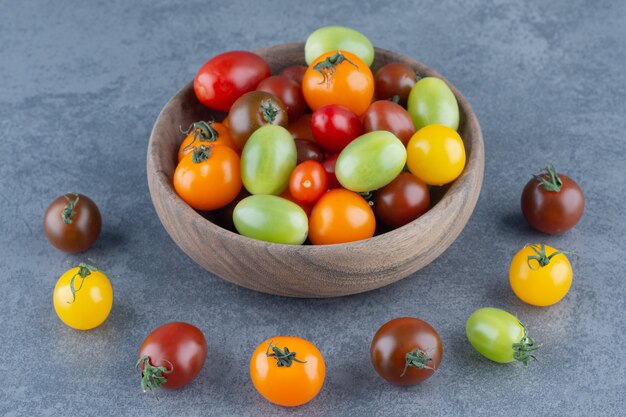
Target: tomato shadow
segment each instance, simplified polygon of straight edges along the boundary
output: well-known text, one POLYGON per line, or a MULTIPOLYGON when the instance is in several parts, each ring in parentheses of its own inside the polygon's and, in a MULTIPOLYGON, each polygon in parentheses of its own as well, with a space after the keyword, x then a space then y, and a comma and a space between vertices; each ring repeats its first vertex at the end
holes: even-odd
POLYGON ((503 231, 515 233, 525 235, 532 234, 533 230, 528 224, 522 214, 518 211, 510 211, 499 218, 498 226, 503 231))

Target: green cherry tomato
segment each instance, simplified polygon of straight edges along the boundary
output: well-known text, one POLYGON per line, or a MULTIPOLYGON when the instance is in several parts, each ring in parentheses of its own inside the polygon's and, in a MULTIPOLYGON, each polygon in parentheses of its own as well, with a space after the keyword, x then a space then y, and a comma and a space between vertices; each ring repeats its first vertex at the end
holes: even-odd
POLYGON ((287 188, 290 175, 297 162, 297 152, 294 140, 290 133, 285 128, 275 125, 265 125, 256 130, 250 137, 244 146, 241 156, 241 175, 244 186, 251 194, 270 194, 277 195, 281 193, 287 188))
POLYGON ((493 361, 500 363, 509 363, 516 360, 522 362, 525 367, 528 361, 535 358, 532 352, 540 347, 528 334, 526 328, 516 317, 505 311, 495 308, 480 308, 469 317, 466 323, 466 335, 472 345, 480 354, 493 361))
POLYGON ((356 192, 366 192, 373 191, 390 183, 402 170, 406 162, 407 154, 405 147, 399 139, 391 133, 386 131, 373 131, 357 138, 347 145, 338 157, 335 167, 335 174, 341 185, 347 189, 356 192))
POLYGON ((459 110, 457 101, 454 94, 444 81, 433 77, 425 77, 418 81, 412 88, 408 99, 407 110, 413 120, 416 131, 427 125, 436 124, 443 125, 451 128, 457 131, 459 123, 459 110))
POLYGON ((374 58, 374 49, 372 43, 364 35, 357 31, 346 27, 338 26, 327 26, 315 30, 307 39, 305 46, 305 58, 308 66, 321 55, 327 52, 335 50, 345 50, 353 53, 363 60, 368 66, 372 65, 374 58))
POLYGON ((300 206, 286 199, 272 195, 252 195, 241 200, 234 209, 233 216, 233 221, 237 230, 241 235, 260 240, 277 243, 300 245, 306 240, 308 233, 308 219, 306 214, 300 206))

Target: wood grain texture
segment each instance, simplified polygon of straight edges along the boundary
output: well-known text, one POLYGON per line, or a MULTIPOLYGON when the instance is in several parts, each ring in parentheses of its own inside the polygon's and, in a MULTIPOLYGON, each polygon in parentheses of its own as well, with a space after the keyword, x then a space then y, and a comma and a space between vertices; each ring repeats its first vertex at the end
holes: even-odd
MULTIPOLYGON (((461 119, 459 130, 466 148, 467 162, 464 172, 445 192, 431 209, 420 218, 400 228, 362 241, 345 244, 321 246, 291 246, 258 241, 234 233, 215 224, 188 206, 174 191, 172 181, 178 147, 183 138, 179 128, 187 128, 192 122, 210 117, 220 120, 225 115, 209 111, 196 100, 191 81, 169 101, 159 115, 152 130, 147 152, 147 174, 151 197, 157 213, 166 230, 178 246, 196 262, 206 269, 228 281, 247 288, 276 295, 298 297, 334 297, 369 291, 400 280, 429 264, 449 247, 463 229, 473 211, 479 195, 484 172, 484 147, 479 123, 470 105, 456 88, 448 83, 458 100, 461 119)), ((304 43, 289 43, 255 51, 267 60, 273 74, 285 67, 304 63, 304 43)), ((376 47, 376 56, 372 68, 374 72, 386 63, 401 62, 410 66, 423 76, 434 76, 446 80, 430 68, 414 60, 376 47)))

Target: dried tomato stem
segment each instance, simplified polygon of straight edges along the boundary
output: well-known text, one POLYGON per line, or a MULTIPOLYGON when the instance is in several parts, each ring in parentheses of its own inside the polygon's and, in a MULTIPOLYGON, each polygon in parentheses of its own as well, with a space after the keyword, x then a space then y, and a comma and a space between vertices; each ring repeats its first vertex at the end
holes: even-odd
POLYGON ((150 356, 144 355, 139 358, 136 364, 136 369, 140 371, 142 375, 141 384, 142 391, 144 392, 150 391, 155 397, 157 397, 155 389, 166 383, 167 379, 163 374, 170 374, 174 369, 173 365, 170 361, 164 360, 170 365, 170 370, 163 366, 156 367, 150 364, 150 356), (143 363, 143 369, 141 366, 143 363))
POLYGON ((400 376, 403 377, 406 373, 409 367, 412 367, 416 369, 427 369, 434 370, 436 369, 425 364, 432 360, 422 349, 416 348, 406 354, 405 359, 406 360, 404 369, 400 376))
POLYGON ((64 196, 68 204, 64 206, 61 215, 62 219, 65 224, 73 224, 73 218, 76 214, 75 210, 74 210, 80 198, 77 193, 69 193, 76 198, 73 201, 68 195, 64 195, 64 196))

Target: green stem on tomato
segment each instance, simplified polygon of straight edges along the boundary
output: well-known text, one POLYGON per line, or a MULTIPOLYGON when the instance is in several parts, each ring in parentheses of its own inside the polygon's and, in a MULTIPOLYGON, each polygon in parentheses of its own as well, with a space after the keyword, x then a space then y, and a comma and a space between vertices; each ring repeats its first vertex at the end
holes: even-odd
POLYGON ((73 224, 73 217, 76 215, 75 208, 80 198, 79 194, 75 193, 69 193, 76 198, 73 200, 67 195, 63 195, 68 204, 64 206, 61 215, 62 219, 65 224, 73 224))
POLYGON ((536 344, 535 340, 529 336, 526 327, 520 322, 524 332, 523 336, 519 342, 512 345, 514 353, 514 359, 518 361, 523 363, 525 368, 530 360, 537 360, 535 356, 531 352, 535 351, 543 346, 542 344, 536 344))
POLYGON ((164 375, 170 374, 175 369, 171 362, 164 360, 166 362, 170 365, 170 370, 163 366, 154 366, 150 364, 150 356, 144 355, 139 358, 136 364, 135 368, 140 371, 142 375, 141 384, 142 391, 144 392, 150 391, 157 399, 155 389, 166 383, 167 379, 164 375), (142 363, 144 367, 141 367, 142 363))
POLYGON ((302 363, 306 363, 306 361, 302 361, 296 358, 296 352, 290 352, 287 346, 281 349, 275 345, 270 342, 266 351, 266 356, 274 358, 277 360, 277 367, 289 367, 295 362, 302 363), (272 353, 269 353, 270 349, 272 350, 272 353))
POLYGON ((547 191, 556 192, 560 192, 561 188, 563 184, 561 179, 558 176, 552 163, 544 168, 545 173, 541 173, 533 176, 540 184, 547 191))

